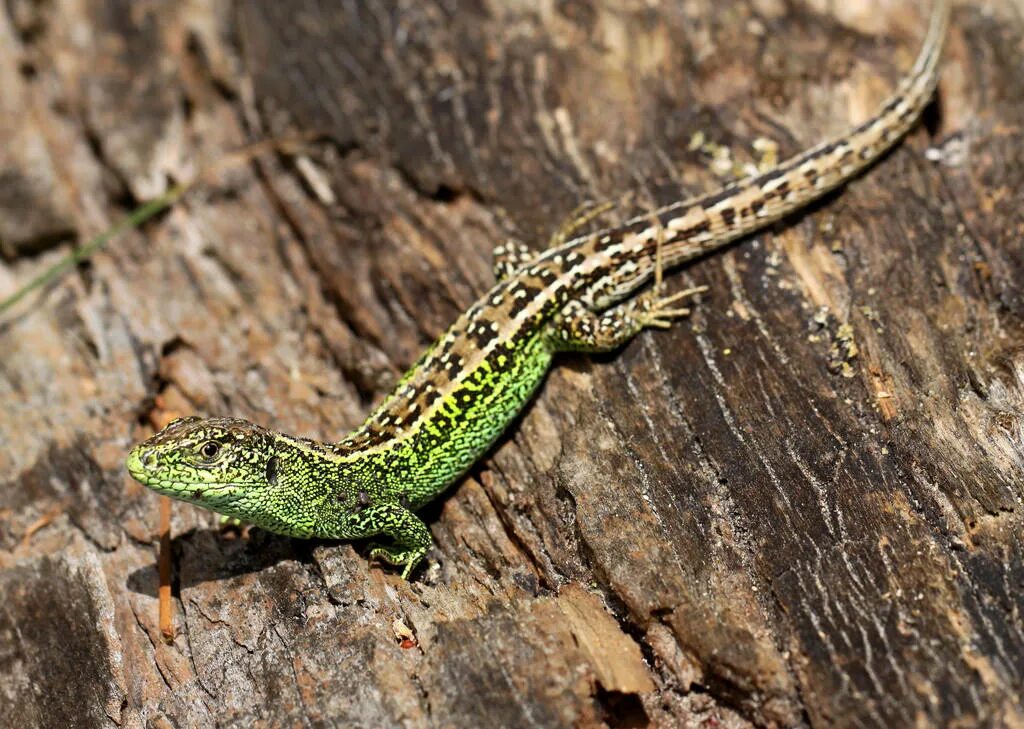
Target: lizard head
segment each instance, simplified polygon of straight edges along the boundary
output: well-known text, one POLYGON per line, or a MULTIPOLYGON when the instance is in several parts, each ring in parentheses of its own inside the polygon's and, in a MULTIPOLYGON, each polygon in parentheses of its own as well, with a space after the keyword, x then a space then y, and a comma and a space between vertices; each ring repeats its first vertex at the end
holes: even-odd
POLYGON ((189 417, 176 420, 147 440, 136 445, 129 454, 125 464, 131 476, 145 486, 161 494, 266 528, 271 531, 298 536, 308 536, 303 515, 288 512, 288 503, 294 501, 281 475, 282 463, 290 454, 282 451, 282 444, 265 428, 242 419, 189 417))

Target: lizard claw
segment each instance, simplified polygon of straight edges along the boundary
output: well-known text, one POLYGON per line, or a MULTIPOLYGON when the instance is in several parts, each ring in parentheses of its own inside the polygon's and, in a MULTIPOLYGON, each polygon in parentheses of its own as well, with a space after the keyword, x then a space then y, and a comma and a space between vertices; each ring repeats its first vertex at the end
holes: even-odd
POLYGON ((640 311, 639 320, 642 325, 647 328, 669 328, 673 320, 688 316, 692 311, 686 307, 672 307, 671 305, 681 300, 708 291, 708 286, 700 286, 691 288, 662 297, 658 290, 652 290, 641 296, 638 301, 640 311))

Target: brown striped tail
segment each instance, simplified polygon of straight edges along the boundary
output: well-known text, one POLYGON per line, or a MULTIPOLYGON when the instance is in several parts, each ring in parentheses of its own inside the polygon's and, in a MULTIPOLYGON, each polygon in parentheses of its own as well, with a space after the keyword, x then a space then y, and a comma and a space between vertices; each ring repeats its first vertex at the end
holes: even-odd
MULTIPOLYGON (((846 182, 880 157, 912 128, 932 97, 939 77, 938 69, 950 14, 950 0, 936 0, 923 46, 912 68, 891 96, 873 117, 834 140, 823 143, 782 163, 771 170, 744 178, 714 193, 697 197, 657 211, 648 221, 656 216, 663 229, 661 255, 665 266, 672 266, 714 250, 742 236, 783 218, 846 182)), ((635 231, 643 227, 643 219, 638 219, 626 227, 635 231)), ((654 238, 646 244, 654 252, 654 238)))

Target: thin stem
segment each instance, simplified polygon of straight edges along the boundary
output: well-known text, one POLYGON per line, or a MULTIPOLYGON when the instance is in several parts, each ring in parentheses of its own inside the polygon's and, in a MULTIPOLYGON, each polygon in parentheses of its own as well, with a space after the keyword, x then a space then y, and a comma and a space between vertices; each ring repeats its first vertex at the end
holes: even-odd
POLYGON ((170 207, 198 182, 226 168, 243 164, 264 153, 275 150, 290 152, 317 137, 317 134, 312 133, 293 139, 272 139, 256 142, 224 156, 198 173, 192 180, 172 186, 162 195, 142 205, 111 227, 99 234, 35 277, 8 297, 0 300, 0 316, 31 292, 46 285, 74 266, 90 257, 112 239, 126 230, 137 228, 150 219, 170 207))
POLYGON ((174 204, 187 190, 190 185, 180 184, 172 187, 159 197, 148 202, 139 207, 120 221, 75 250, 52 266, 35 277, 11 295, 0 301, 0 315, 5 312, 30 293, 52 281, 68 270, 89 257, 104 246, 109 240, 126 230, 135 228, 174 204))

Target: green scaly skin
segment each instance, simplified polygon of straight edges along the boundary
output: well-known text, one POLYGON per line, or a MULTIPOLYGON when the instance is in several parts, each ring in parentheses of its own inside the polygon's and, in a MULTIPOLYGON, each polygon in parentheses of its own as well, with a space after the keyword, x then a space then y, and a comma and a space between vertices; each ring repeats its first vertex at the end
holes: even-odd
POLYGON ((574 219, 553 237, 549 250, 539 253, 515 246, 495 249, 496 285, 462 315, 420 359, 361 427, 339 443, 328 444, 281 434, 238 418, 178 419, 130 452, 126 465, 133 478, 157 492, 287 536, 349 539, 385 535, 392 543, 372 546, 369 554, 401 567, 407 579, 433 544, 428 528, 413 512, 447 489, 486 451, 531 398, 559 351, 614 351, 645 327, 665 327, 689 310, 672 306, 698 289, 661 297, 660 270, 708 253, 788 215, 839 186, 876 160, 911 128, 934 92, 950 1, 937 0, 924 45, 912 70, 875 116, 836 139, 817 146, 767 172, 744 178, 714 193, 676 203, 616 227, 569 239, 595 212, 574 219), (638 296, 637 292, 654 278, 656 286, 638 296))

